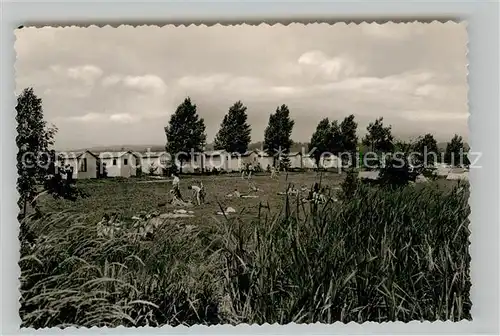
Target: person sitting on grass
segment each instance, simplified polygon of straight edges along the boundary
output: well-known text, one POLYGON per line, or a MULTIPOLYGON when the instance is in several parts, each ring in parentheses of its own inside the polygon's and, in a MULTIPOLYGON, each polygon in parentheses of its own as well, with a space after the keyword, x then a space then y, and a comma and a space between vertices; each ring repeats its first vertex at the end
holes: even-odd
POLYGON ((246 194, 242 194, 236 189, 231 193, 227 194, 226 197, 230 197, 245 198, 257 198, 260 196, 254 195, 250 195, 250 193, 246 194))
POLYGON ((299 191, 291 185, 287 188, 287 191, 285 192, 278 192, 278 195, 287 195, 294 196, 298 195, 299 191))
POLYGON ((253 182, 249 182, 250 188, 250 189, 252 192, 256 192, 261 191, 253 182))
POLYGON ((200 186, 195 185, 189 186, 188 185, 188 189, 193 191, 192 197, 196 204, 200 205, 204 203, 205 199, 205 195, 203 185, 204 184, 200 183, 200 186))
POLYGON ((325 193, 326 193, 326 189, 325 188, 321 188, 321 190, 314 195, 314 198, 313 198, 316 203, 318 203, 322 204, 327 202, 327 199, 325 193))
POLYGON ((170 193, 172 197, 172 200, 170 201, 171 205, 176 206, 185 207, 189 207, 193 205, 191 201, 186 202, 181 199, 178 198, 174 190, 171 190, 170 193))
POLYGON ((307 202, 322 203, 326 202, 326 197, 323 193, 325 189, 323 187, 320 192, 320 189, 319 184, 316 182, 313 187, 309 192, 307 197, 303 199, 303 202, 307 202))
POLYGON ((323 195, 319 193, 311 191, 308 195, 307 197, 302 199, 302 202, 306 203, 307 202, 311 202, 315 204, 325 203, 326 201, 326 197, 323 195))

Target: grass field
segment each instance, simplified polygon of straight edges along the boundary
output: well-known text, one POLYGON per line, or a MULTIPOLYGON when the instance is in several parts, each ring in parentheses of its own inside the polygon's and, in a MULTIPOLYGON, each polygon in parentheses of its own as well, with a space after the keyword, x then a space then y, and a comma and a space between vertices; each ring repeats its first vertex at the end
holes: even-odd
MULTIPOLYGON (((145 326, 238 323, 296 323, 368 321, 453 320, 470 319, 470 258, 468 252, 468 185, 461 188, 441 182, 410 186, 400 190, 385 190, 361 185, 352 199, 316 206, 311 204, 299 205, 296 200, 277 195, 291 182, 298 187, 319 182, 320 176, 310 173, 281 176, 279 181, 271 181, 269 176, 257 176, 252 179, 260 190, 256 199, 228 199, 223 196, 237 188, 241 192, 249 189, 248 182, 238 177, 223 176, 203 179, 210 203, 192 209, 196 217, 186 220, 196 225, 190 229, 171 220, 167 221, 146 238, 125 230, 110 239, 97 235, 96 224, 105 212, 116 211, 127 217, 142 211, 170 212, 169 206, 157 207, 168 200, 169 182, 117 181, 88 181, 78 184, 91 196, 74 202, 45 199, 42 205, 43 218, 27 218, 25 224, 35 237, 34 245, 24 244, 21 251, 21 316, 24 326, 38 327, 57 326, 145 326), (219 210, 218 202, 244 213, 226 217, 214 214, 219 210)), ((335 174, 321 176, 323 185, 338 186, 343 177, 335 174)), ((181 178, 182 190, 185 195, 191 178, 181 178)))
MULTIPOLYGON (((240 175, 204 176, 186 176, 181 178, 181 191, 183 196, 188 199, 192 196, 187 186, 203 182, 207 193, 207 203, 190 209, 195 212, 195 219, 189 219, 193 222, 206 221, 207 217, 216 217, 215 213, 220 210, 220 206, 226 207, 230 206, 244 214, 255 215, 260 203, 267 205, 274 209, 280 208, 285 198, 277 194, 286 190, 287 186, 291 183, 298 187, 305 186, 310 187, 316 182, 322 181, 322 185, 334 187, 340 184, 342 176, 336 173, 328 172, 323 174, 311 173, 291 173, 287 175, 283 174, 277 179, 271 179, 268 174, 254 176, 249 180, 262 190, 251 194, 260 196, 256 198, 228 198, 224 196, 237 189, 242 193, 250 192, 250 184, 248 179, 241 179, 240 175)), ((179 208, 164 204, 170 199, 169 191, 171 187, 171 180, 146 179, 124 179, 92 180, 84 181, 78 184, 83 191, 93 196, 79 199, 75 202, 46 198, 42 208, 46 211, 61 211, 66 210, 80 212, 90 212, 92 221, 99 221, 104 213, 115 211, 121 213, 125 217, 130 217, 141 211, 154 211, 166 212, 179 208)))

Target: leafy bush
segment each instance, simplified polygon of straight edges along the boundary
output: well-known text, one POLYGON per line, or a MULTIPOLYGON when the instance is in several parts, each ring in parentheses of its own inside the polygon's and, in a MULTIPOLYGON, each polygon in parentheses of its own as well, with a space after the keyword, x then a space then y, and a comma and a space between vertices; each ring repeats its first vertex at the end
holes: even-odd
POLYGON ((346 177, 342 183, 341 186, 341 199, 345 200, 349 200, 353 198, 357 190, 359 183, 358 176, 358 172, 354 169, 350 169, 347 173, 346 177))
POLYGON ((380 183, 383 185, 393 187, 399 187, 407 185, 411 181, 415 181, 417 174, 411 171, 409 163, 406 157, 398 159, 395 157, 391 157, 387 161, 380 170, 380 183))

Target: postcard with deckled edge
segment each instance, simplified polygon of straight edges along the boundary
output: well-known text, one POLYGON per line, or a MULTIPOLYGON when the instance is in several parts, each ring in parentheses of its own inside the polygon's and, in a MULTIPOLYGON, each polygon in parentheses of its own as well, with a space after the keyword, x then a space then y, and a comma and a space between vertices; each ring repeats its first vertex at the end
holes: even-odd
POLYGON ((467 32, 465 22, 399 23, 180 26, 56 27, 16 29, 17 158, 20 238, 20 315, 23 328, 78 327, 115 327, 314 323, 471 320, 469 233, 469 170, 478 161, 468 147, 467 60, 467 32))

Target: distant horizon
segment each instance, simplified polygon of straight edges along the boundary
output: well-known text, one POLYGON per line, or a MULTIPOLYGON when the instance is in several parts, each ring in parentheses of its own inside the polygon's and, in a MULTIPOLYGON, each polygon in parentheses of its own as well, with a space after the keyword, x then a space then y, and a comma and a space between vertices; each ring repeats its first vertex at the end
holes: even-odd
MULTIPOLYGON (((138 143, 94 144, 81 147, 61 146, 57 146, 57 140, 54 148, 63 151, 74 150, 84 150, 88 148, 98 148, 141 147, 147 148, 150 147, 165 147, 167 141, 165 139, 164 143, 153 143, 155 144, 136 142, 138 143)), ((433 135, 435 139, 438 143, 446 143, 450 141, 453 135, 448 138, 444 136, 438 136, 430 132, 426 132, 419 134, 402 134, 392 125, 386 124, 384 121, 384 125, 393 127, 391 129, 394 139, 394 140, 409 141, 416 139, 418 137, 429 133, 433 135)), ((362 128, 360 133, 360 127, 358 127, 357 135, 359 143, 362 139, 366 134, 366 128, 362 128)), ((469 139, 468 134, 462 134, 457 132, 456 134, 462 137, 464 143, 468 143, 469 139)), ((295 140, 292 138, 293 143, 309 143, 312 132, 308 140, 295 140)), ((263 138, 260 140, 250 142, 249 146, 264 142, 263 138)), ((214 146, 214 138, 211 141, 206 143, 206 146, 214 146)), ((57 132, 54 137, 57 139, 57 132)))
MULTIPOLYGON (((113 151, 120 151, 121 149, 128 150, 137 150, 137 148, 144 148, 146 151, 148 148, 153 152, 158 150, 151 150, 153 147, 153 149, 160 148, 164 149, 166 145, 158 144, 112 144, 110 145, 100 145, 77 148, 61 148, 53 147, 57 151, 75 151, 75 152, 87 150, 104 151, 108 150, 113 151)), ((310 141, 294 141, 292 148, 298 145, 306 145, 310 143, 310 141)), ((446 141, 441 141, 436 139, 438 147, 442 147, 446 145, 451 139, 451 138, 446 141)), ((262 139, 261 141, 250 142, 248 148, 264 143, 262 139)), ((463 140, 465 145, 468 146, 468 139, 460 134, 458 134, 463 140)), ((213 150, 214 143, 212 142, 205 145, 210 148, 206 150, 213 150)), ((398 138, 396 140, 408 141, 410 138, 406 139, 398 138)), ((361 139, 359 139, 358 143, 361 143, 361 139)))

